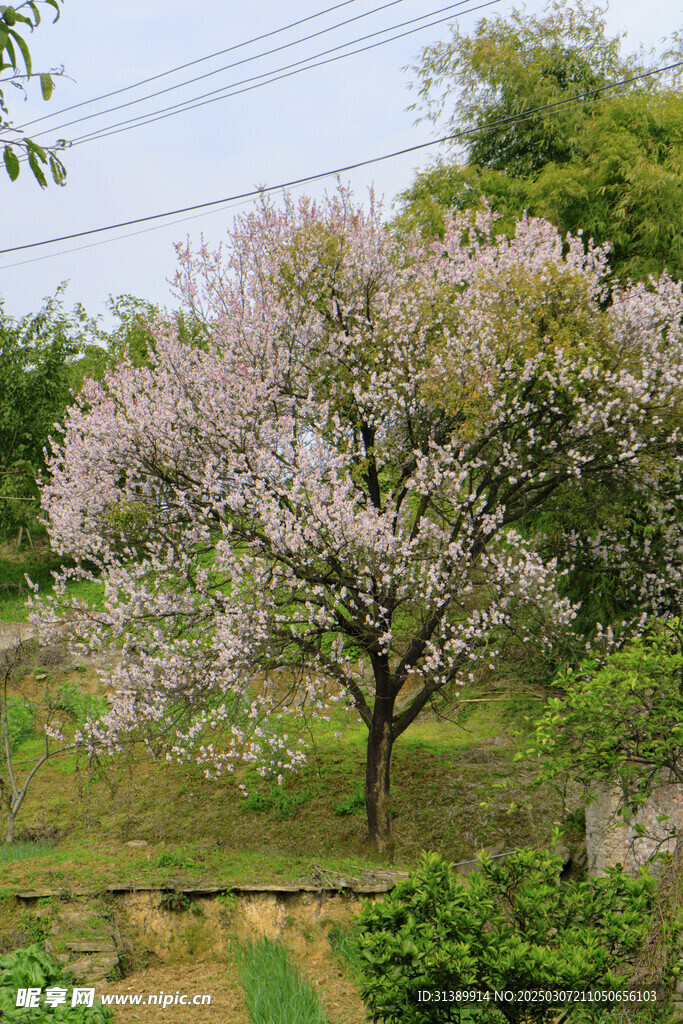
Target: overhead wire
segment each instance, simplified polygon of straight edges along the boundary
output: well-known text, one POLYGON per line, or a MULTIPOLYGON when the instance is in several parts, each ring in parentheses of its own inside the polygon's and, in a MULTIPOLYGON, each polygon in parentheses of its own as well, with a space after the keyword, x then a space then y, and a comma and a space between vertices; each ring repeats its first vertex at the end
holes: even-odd
MULTIPOLYGON (((266 51, 261 52, 212 70, 206 73, 127 102, 115 105, 104 110, 100 110, 49 129, 51 131, 57 132, 78 123, 138 104, 195 83, 218 74, 296 46, 315 38, 404 2, 406 0, 391 0, 389 2, 353 17, 266 51)), ((24 131, 38 123, 57 115, 50 114, 26 123, 16 130, 24 131)), ((65 108, 63 112, 97 101, 89 100, 70 108, 65 108)), ((127 91, 138 87, 139 84, 115 92, 127 91)), ((158 77, 162 77, 175 72, 169 71, 158 77)), ((199 58, 200 61, 211 59, 209 57, 199 58)), ((238 44, 234 49, 248 44, 238 44)))
MULTIPOLYGON (((206 210, 187 216, 181 217, 163 224, 158 224, 135 231, 99 240, 65 250, 44 254, 24 260, 0 266, 0 270, 10 269, 21 266, 78 252, 101 245, 113 243, 164 229, 180 224, 247 206, 251 204, 253 196, 240 201, 228 202, 224 205, 219 205, 216 209, 206 210)), ((303 187, 305 181, 298 185, 291 186, 292 189, 303 187)))
MULTIPOLYGON (((70 141, 68 148, 137 128, 225 99, 240 95, 310 70, 354 56, 447 21, 455 11, 471 0, 457 0, 459 1, 420 16, 376 31, 308 56, 285 66, 255 75, 161 109, 137 116, 87 133, 70 141), (451 12, 443 17, 349 52, 332 57, 328 55, 394 30, 418 22, 445 11, 451 12), (323 60, 317 60, 322 57, 328 58, 323 60)), ((497 4, 501 0, 487 0, 458 14, 470 13, 497 4)), ((90 115, 50 130, 55 132, 98 115, 90 115)))
POLYGON ((93 103, 119 95, 209 60, 271 37, 337 10, 356 2, 358 0, 346 0, 340 3, 276 29, 261 34, 239 43, 149 77, 132 84, 68 106, 27 123, 26 127, 93 103))
MULTIPOLYGON (((375 157, 325 171, 269 186, 263 186, 240 194, 112 224, 0 250, 1 255, 47 245, 156 220, 249 199, 298 186, 353 170, 447 142, 455 142, 483 131, 521 121, 572 104, 578 104, 591 97, 683 66, 683 60, 668 65, 635 75, 577 95, 553 102, 483 125, 457 132, 375 157)), ((19 264, 11 264, 0 269, 35 261, 30 259, 19 264)))

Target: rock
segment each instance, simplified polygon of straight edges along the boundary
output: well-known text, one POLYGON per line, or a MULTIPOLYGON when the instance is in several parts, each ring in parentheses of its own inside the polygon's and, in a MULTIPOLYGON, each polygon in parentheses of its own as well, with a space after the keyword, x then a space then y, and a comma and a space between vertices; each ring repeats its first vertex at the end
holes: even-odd
POLYGON ((83 907, 74 907, 68 906, 60 909, 59 914, 59 920, 64 929, 70 929, 99 928, 101 931, 100 917, 93 911, 83 907))
POLYGON ((92 982, 104 980, 119 963, 119 958, 115 955, 92 958, 89 957, 76 961, 71 962, 67 965, 69 970, 77 977, 87 982, 92 982))
POLYGON ((70 941, 66 943, 67 948, 75 952, 82 952, 86 953, 93 952, 97 952, 116 953, 116 948, 113 942, 105 938, 93 938, 93 939, 70 941))
POLYGON ((126 846, 133 848, 143 848, 149 845, 147 841, 143 840, 131 840, 126 843, 126 846))
POLYGON ((558 844, 553 851, 556 855, 561 857, 564 865, 567 865, 571 859, 571 853, 570 848, 563 844, 558 844))

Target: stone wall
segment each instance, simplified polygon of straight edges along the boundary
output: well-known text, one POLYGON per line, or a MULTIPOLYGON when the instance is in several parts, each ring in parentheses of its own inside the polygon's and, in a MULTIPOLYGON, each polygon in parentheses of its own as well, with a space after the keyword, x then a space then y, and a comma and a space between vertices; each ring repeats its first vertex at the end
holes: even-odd
POLYGON ((658 849, 664 852, 673 852, 674 841, 666 838, 672 827, 683 828, 683 785, 664 782, 655 791, 652 797, 631 822, 624 824, 624 819, 617 813, 621 792, 618 786, 602 783, 596 786, 598 800, 588 806, 586 814, 586 839, 589 869, 592 874, 603 875, 606 869, 619 863, 631 874, 636 874, 640 866, 646 863, 658 849), (647 833, 644 837, 637 836, 636 825, 643 825, 647 833), (658 823, 657 818, 667 814, 668 820, 658 823))

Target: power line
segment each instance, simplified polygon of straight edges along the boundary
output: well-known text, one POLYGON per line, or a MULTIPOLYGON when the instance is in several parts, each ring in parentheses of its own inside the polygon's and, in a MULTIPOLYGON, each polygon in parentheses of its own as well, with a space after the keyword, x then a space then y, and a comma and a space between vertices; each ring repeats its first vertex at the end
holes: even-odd
POLYGON ((308 183, 421 150, 446 142, 454 142, 482 131, 489 131, 493 128, 528 119, 535 115, 574 103, 579 103, 591 97, 683 66, 683 60, 651 70, 581 94, 534 108, 517 115, 513 115, 485 125, 458 132, 375 157, 271 186, 264 186, 244 193, 113 224, 0 250, 1 255, 91 235, 207 208, 248 199, 308 183))
MULTIPOLYGON (((98 129, 72 140, 68 145, 71 147, 130 130, 224 99, 243 94, 303 72, 365 52, 448 20, 456 8, 462 7, 469 0, 458 0, 458 2, 406 21, 365 35, 299 60, 283 67, 259 74, 164 108, 98 129), (445 11, 452 13, 444 17, 352 51, 332 57, 326 56, 364 41, 428 18, 445 11), (324 60, 317 61, 318 57, 328 57, 324 60)), ((501 0, 488 0, 459 13, 469 13, 497 4, 501 0)), ((57 131, 70 125, 66 124, 50 130, 57 131)), ((89 116, 70 123, 74 124, 98 114, 89 116)))
POLYGON ((163 224, 158 224, 135 231, 92 242, 66 250, 60 250, 56 252, 39 256, 9 264, 3 265, 0 270, 6 270, 48 259, 60 257, 102 245, 124 240, 167 228, 179 224, 195 220, 241 207, 247 206, 251 203, 251 199, 246 199, 241 201, 228 203, 213 210, 205 210, 190 216, 181 217, 163 224))
POLYGON ((288 24, 282 27, 262 34, 209 55, 199 58, 127 86, 69 106, 45 115, 28 123, 24 128, 59 115, 99 101, 134 89, 214 58, 239 49, 281 33, 356 2, 358 0, 345 0, 343 2, 288 24))
MULTIPOLYGON (((406 0, 390 0, 390 2, 349 19, 344 20, 326 28, 271 49, 267 50, 220 67, 204 74, 135 99, 122 104, 115 105, 109 108, 92 113, 49 129, 50 131, 57 132, 78 123, 98 117, 103 116, 108 113, 123 109, 178 89, 213 76, 220 73, 269 56, 308 41, 319 36, 326 34, 336 29, 352 23, 387 9, 405 1, 406 0)), ((28 128, 40 122, 56 116, 56 112, 29 122, 15 130, 25 131, 28 128)), ((124 89, 118 90, 114 93, 108 94, 103 98, 136 88, 143 83, 138 83, 135 85, 129 86, 124 89)), ((98 101, 96 100, 88 100, 59 112, 60 113, 98 101)), ((179 69, 173 69, 173 71, 164 72, 163 75, 155 76, 157 78, 163 77, 168 75, 179 69)), ((210 59, 210 57, 204 57, 193 63, 198 63, 210 59)), ((248 44, 243 43, 229 49, 237 49, 248 44)), ((356 0, 347 0, 347 2, 356 2, 356 0)), ((311 17, 317 17, 320 15, 315 15, 311 17)), ((233 86, 226 86, 225 88, 229 88, 233 86)), ((211 57, 217 56, 214 53, 211 57)), ((427 17, 430 15, 425 15, 422 17, 427 17)), ((283 30, 275 30, 279 32, 283 30)), ((151 79, 145 81, 151 81, 151 79)))

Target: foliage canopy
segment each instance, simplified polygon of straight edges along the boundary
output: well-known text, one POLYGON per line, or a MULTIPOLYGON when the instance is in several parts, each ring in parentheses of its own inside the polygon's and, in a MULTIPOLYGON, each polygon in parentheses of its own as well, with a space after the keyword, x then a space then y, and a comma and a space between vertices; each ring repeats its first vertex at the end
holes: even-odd
MULTIPOLYGON (((83 561, 74 574, 101 571, 107 597, 102 608, 71 607, 73 636, 96 646, 120 644, 123 657, 111 677, 111 711, 90 741, 114 749, 123 734, 145 735, 174 757, 197 759, 209 773, 229 769, 241 756, 276 774, 302 761, 302 752, 287 739, 285 720, 310 708, 323 715, 326 700, 348 700, 368 729, 365 793, 370 835, 378 850, 391 852, 390 768, 393 743, 433 699, 452 694, 507 646, 520 651, 570 647, 577 608, 559 593, 558 564, 547 555, 542 513, 569 501, 592 481, 598 498, 583 544, 632 584, 639 609, 659 608, 681 576, 676 513, 661 493, 652 466, 665 464, 673 482, 681 478, 678 434, 663 412, 683 387, 682 293, 666 276, 653 291, 626 289, 603 307, 605 254, 571 238, 566 246, 548 222, 522 219, 512 239, 497 235, 491 215, 463 216, 448 225, 443 241, 406 240, 387 229, 376 204, 363 211, 344 189, 323 204, 287 201, 281 210, 268 203, 238 222, 223 252, 182 250, 178 285, 193 318, 206 324, 202 346, 185 341, 173 324, 160 325, 148 365, 121 364, 100 383, 87 384, 54 451, 44 498, 55 546, 83 561), (632 486, 669 556, 646 573, 612 521, 608 490, 632 486)), ((43 609, 43 627, 60 618, 60 607, 43 609)), ((568 561, 577 550, 569 530, 563 550, 568 561)))
POLYGON ((435 122, 445 117, 447 131, 471 133, 453 144, 464 149, 464 159, 440 160, 419 175, 402 196, 401 222, 431 232, 443 231, 443 212, 474 206, 483 194, 502 216, 507 231, 524 211, 551 219, 563 232, 583 232, 599 243, 611 243, 610 264, 616 277, 647 281, 667 269, 675 279, 683 278, 683 224, 677 199, 683 186, 683 140, 681 136, 683 101, 677 88, 681 68, 596 94, 584 95, 681 58, 681 39, 674 35, 669 52, 645 68, 642 55, 622 54, 620 39, 607 37, 603 10, 582 3, 554 0, 539 17, 514 9, 509 16, 481 20, 470 36, 454 27, 451 39, 425 48, 414 71, 423 116, 435 122), (531 112, 553 102, 562 104, 543 112, 531 112))
POLYGON ((683 653, 681 646, 681 624, 677 618, 655 624, 647 635, 610 654, 602 660, 587 660, 577 669, 569 668, 555 680, 556 696, 550 697, 542 716, 536 723, 533 742, 526 754, 541 759, 541 779, 567 776, 582 784, 588 792, 601 780, 620 783, 623 795, 622 808, 629 815, 637 812, 656 788, 664 784, 683 782, 683 653))

